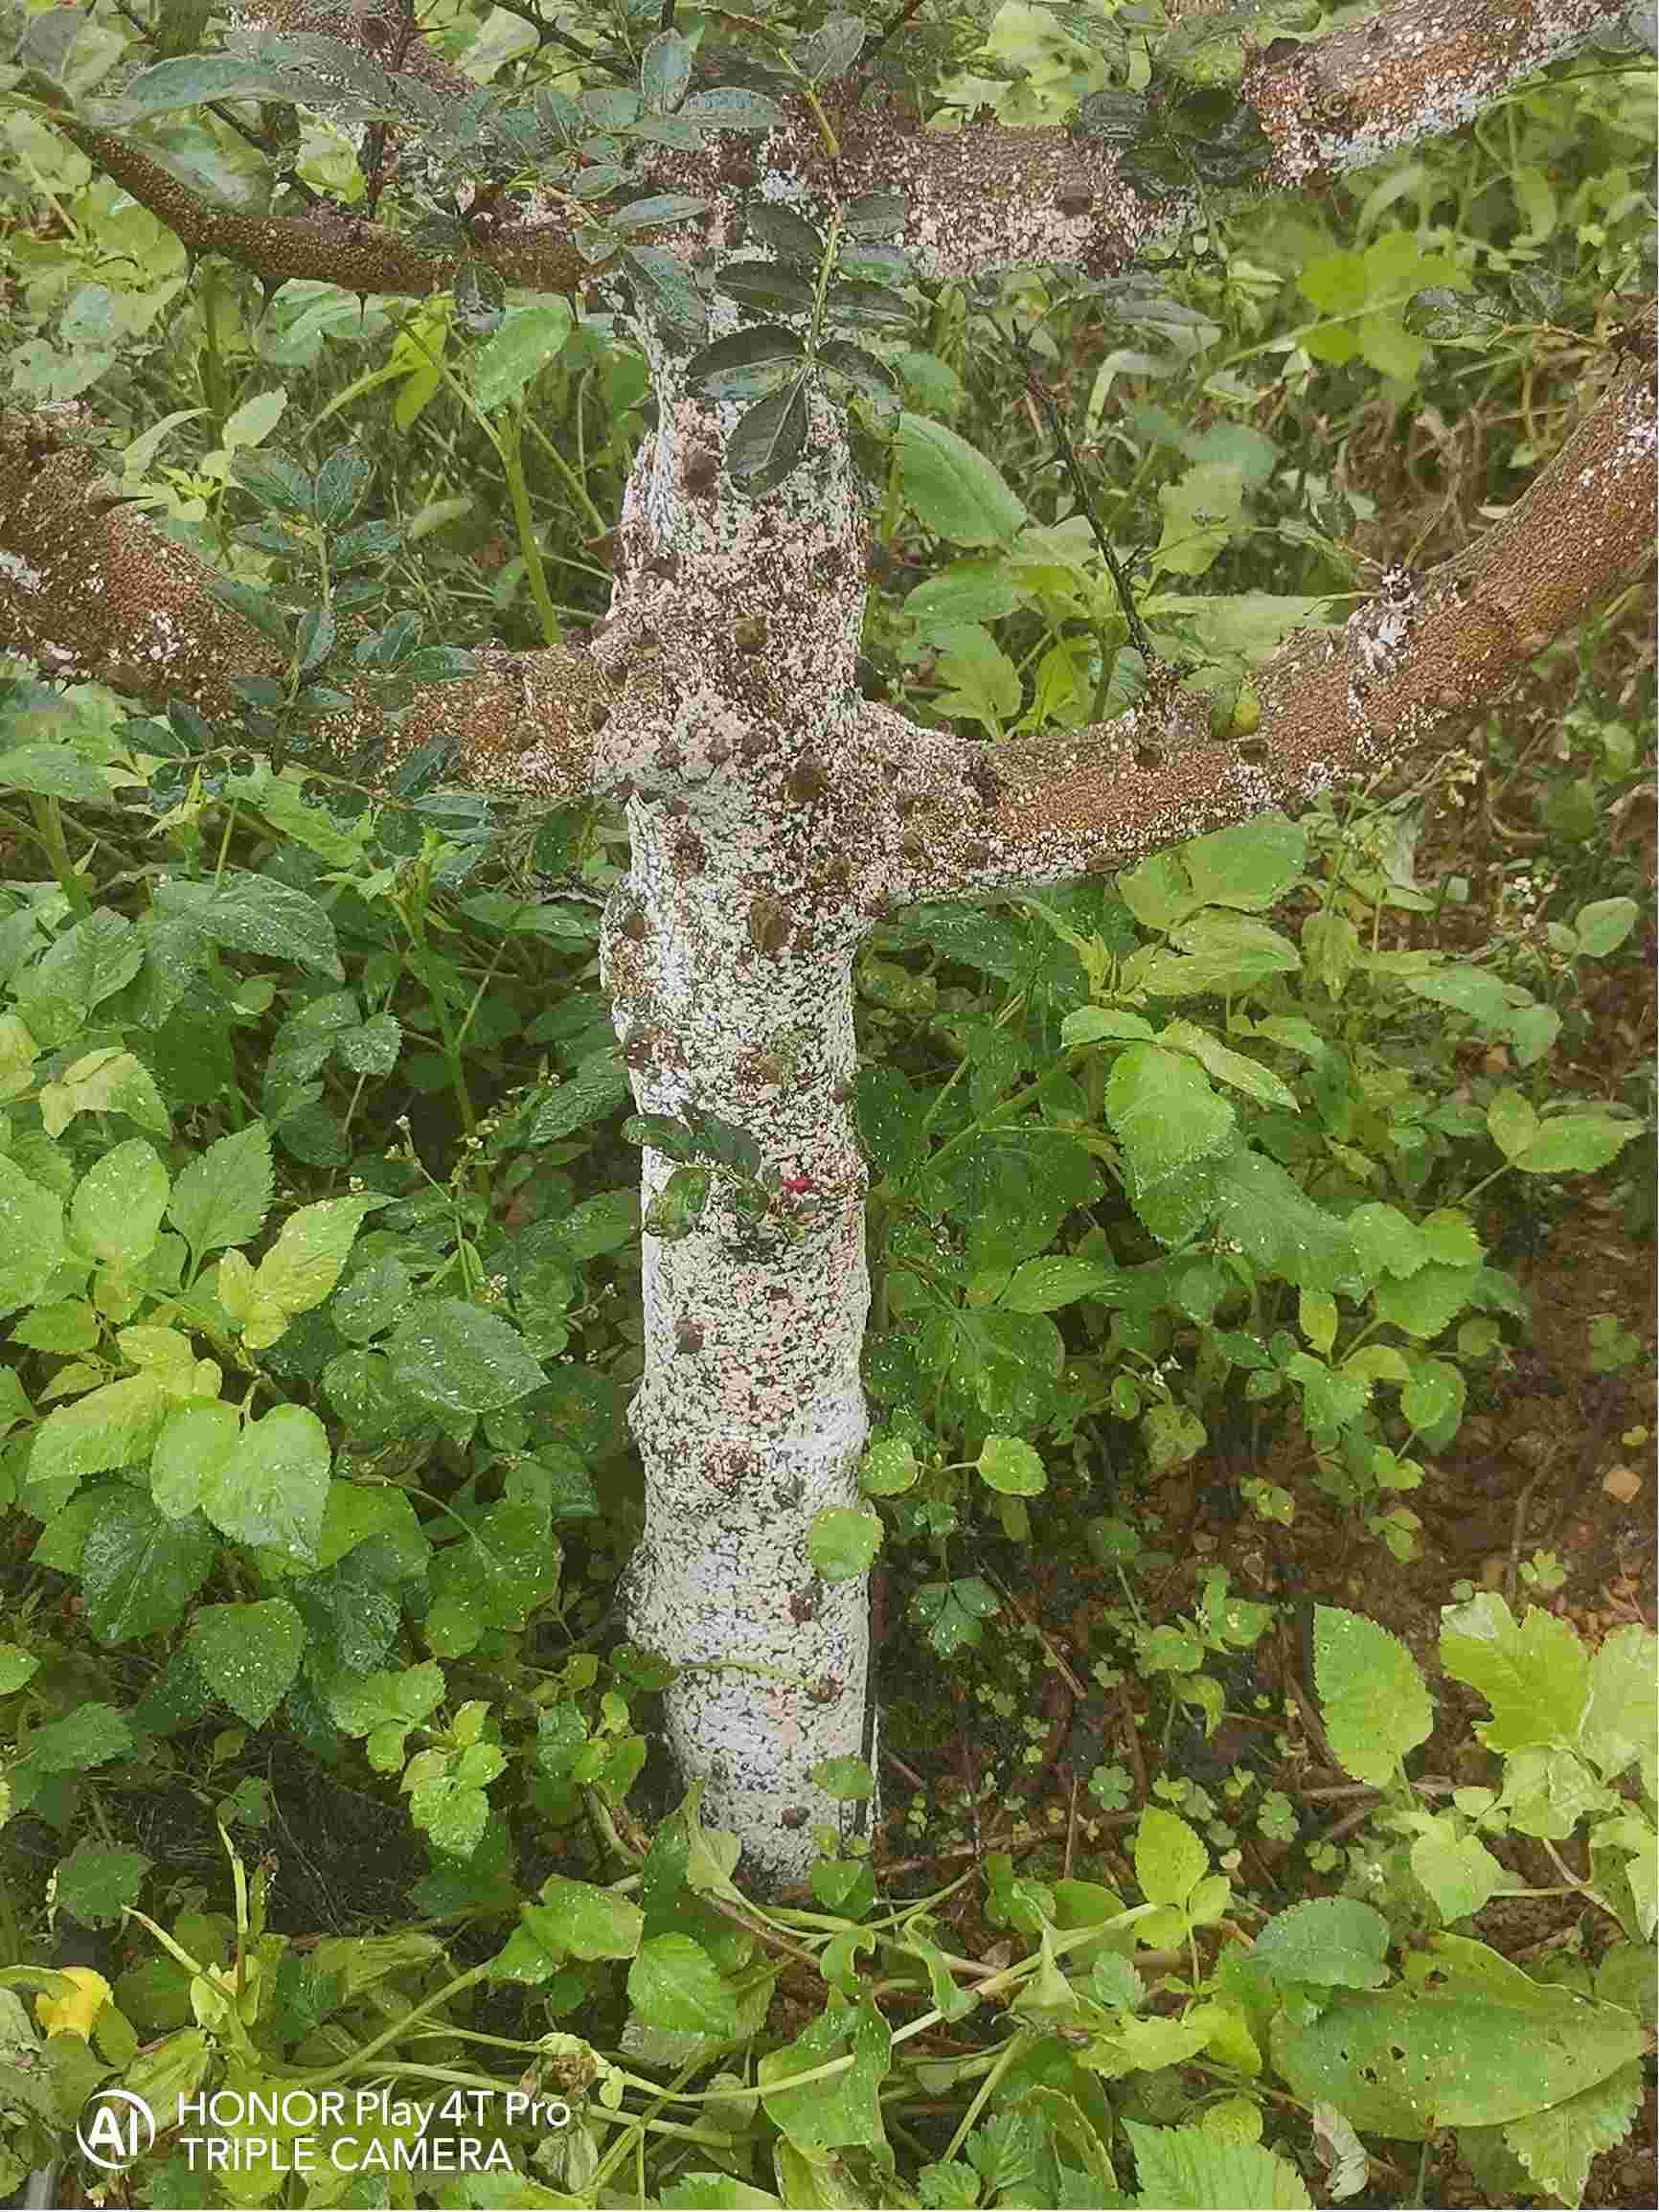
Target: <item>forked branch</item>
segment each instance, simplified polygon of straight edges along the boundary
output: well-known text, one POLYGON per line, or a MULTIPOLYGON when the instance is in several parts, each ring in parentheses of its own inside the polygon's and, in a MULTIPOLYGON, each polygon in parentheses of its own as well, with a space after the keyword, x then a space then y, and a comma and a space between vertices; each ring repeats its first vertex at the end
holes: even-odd
POLYGON ((1247 737, 1211 741, 1206 698, 1181 692, 1171 672, 1156 672, 1145 701, 1117 721, 1011 743, 971 747, 899 724, 890 733, 894 750, 912 762, 926 752, 935 788, 921 802, 926 860, 903 878, 902 896, 915 899, 1123 867, 1160 848, 1281 805, 1295 808, 1342 779, 1416 763, 1452 741, 1552 638, 1577 625, 1651 556, 1656 486, 1651 317, 1642 351, 1624 359, 1601 400, 1512 510, 1458 557, 1360 607, 1343 627, 1295 633, 1253 677, 1261 719, 1247 737), (971 752, 985 804, 974 820, 960 819, 964 752, 971 752))
MULTIPOLYGON (((48 673, 95 678, 157 707, 177 697, 213 721, 239 721, 244 707, 232 683, 237 676, 283 677, 286 672, 273 641, 212 594, 213 571, 187 548, 165 537, 135 507, 122 503, 102 476, 99 457, 47 416, 0 416, 0 649, 29 655, 48 673)), ((474 676, 416 687, 400 710, 387 711, 364 685, 352 706, 317 723, 319 743, 341 762, 367 752, 380 773, 435 738, 447 734, 458 747, 451 772, 463 781, 559 803, 587 791, 594 772, 595 732, 608 705, 609 686, 589 655, 558 648, 532 652, 482 650, 474 676)))

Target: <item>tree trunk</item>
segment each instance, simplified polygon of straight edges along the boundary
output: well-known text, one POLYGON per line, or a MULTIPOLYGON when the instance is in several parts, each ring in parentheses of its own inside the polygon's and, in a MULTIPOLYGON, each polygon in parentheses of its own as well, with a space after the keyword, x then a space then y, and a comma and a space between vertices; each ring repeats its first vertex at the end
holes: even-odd
MULTIPOLYGON (((868 1579, 818 1580, 807 1558, 807 1536, 823 1509, 854 1505, 866 1424, 858 1359, 869 1297, 862 1218, 867 1174, 854 1138, 852 960, 868 923, 851 855, 870 849, 878 775, 851 682, 863 599, 860 502, 841 423, 819 402, 809 460, 764 506, 742 501, 708 471, 729 425, 676 389, 675 363, 658 355, 659 430, 639 455, 624 512, 616 601, 595 657, 626 681, 601 742, 629 785, 630 870, 606 912, 602 969, 641 1112, 713 1115, 753 1139, 772 1188, 758 1213, 735 1205, 735 1178, 716 1170, 707 1208, 689 1236, 644 1236, 645 1373, 629 1416, 646 1469, 647 1531, 627 1574, 631 1633, 683 1670, 668 1694, 669 1738, 684 1773, 704 1778, 707 1816, 741 1836, 753 1872, 777 1881, 803 1874, 814 1856, 812 1833, 837 1807, 808 1777, 824 1758, 865 1749, 868 1579)), ((648 1209, 675 1162, 648 1147, 641 1194, 648 1209)))

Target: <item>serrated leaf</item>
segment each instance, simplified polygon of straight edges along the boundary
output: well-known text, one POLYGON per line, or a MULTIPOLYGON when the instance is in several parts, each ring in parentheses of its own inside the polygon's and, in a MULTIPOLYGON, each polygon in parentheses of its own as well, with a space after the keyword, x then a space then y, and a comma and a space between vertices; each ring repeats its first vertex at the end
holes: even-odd
POLYGON ((123 1643, 175 1629, 187 1605, 212 1573, 217 1549, 214 1537, 197 1514, 181 1520, 170 1518, 140 1489, 115 1485, 85 1534, 79 1569, 88 1630, 103 1644, 123 1643))
POLYGON ((64 1257, 63 1205, 59 1197, 34 1181, 11 1158, 0 1154, 0 1314, 34 1302, 64 1257))
POLYGON ((330 1465, 327 1434, 319 1418, 307 1408, 284 1403, 244 1427, 232 1450, 209 1469, 201 1485, 200 1503, 209 1519, 224 1535, 240 1543, 272 1548, 307 1564, 312 1563, 327 1500, 330 1465))
POLYGON ((639 1906, 610 1890, 555 1875, 543 1886, 538 1904, 525 1907, 526 1917, 534 1919, 539 1935, 555 1943, 575 1957, 583 1959, 632 1958, 639 1951, 645 1921, 639 1906))
POLYGON ((1134 1862, 1137 1881, 1148 1903, 1184 1907, 1197 1885, 1209 1872, 1209 1855, 1201 1839, 1185 1821, 1161 1807, 1148 1807, 1142 1813, 1135 1835, 1134 1862))
POLYGON ((882 1540, 882 1524, 878 1516, 866 1508, 825 1508, 815 1518, 807 1538, 807 1552, 814 1571, 828 1583, 848 1580, 867 1571, 882 1540))
POLYGON ((1232 1150, 1236 1126, 1233 1107, 1215 1094, 1205 1074, 1191 1060, 1154 1045, 1132 1044, 1115 1060, 1105 1089, 1105 1117, 1123 1147, 1131 1200, 1140 1219, 1164 1243, 1176 1243, 1194 1232, 1213 1211, 1222 1167, 1232 1150))
POLYGON ((258 1236, 270 1204, 270 1134, 262 1122, 252 1122, 217 1140, 181 1170, 169 1200, 169 1220, 190 1247, 195 1260, 258 1236))
POLYGON ((975 1461, 981 1477, 991 1490, 1001 1494, 1023 1497, 1041 1494, 1047 1484, 1046 1471, 1039 1453, 1022 1439, 994 1435, 987 1438, 975 1461))
POLYGON ((387 1345, 397 1387, 424 1403, 441 1405, 454 1413, 480 1415, 502 1408, 545 1384, 546 1376, 517 1331, 502 1317, 462 1299, 422 1300, 410 1311, 387 1345))
POLYGON ((1255 2143, 1227 2141, 1202 2127, 1159 2128, 1125 2119, 1122 2124, 1135 2153, 1139 2196, 1133 2201, 1148 2212, 1178 2212, 1178 2208, 1191 2208, 1191 2212, 1310 2212, 1312 2201, 1297 2170, 1285 2159, 1255 2143))
POLYGON ((673 2032, 728 2038, 738 2034, 739 2019, 735 1994, 707 1951, 689 1934, 670 1932, 652 1936, 641 1944, 627 1975, 627 1995, 640 2018, 656 2027, 673 2032))
POLYGON ((1538 1608, 1531 1608, 1518 1624, 1500 1594, 1485 1589, 1466 1602, 1443 1608, 1439 1653, 1446 1673, 1477 1691, 1491 1707, 1492 1719, 1475 1730, 1488 1748, 1504 1753, 1534 1746, 1576 1745, 1590 1697, 1591 1664, 1588 1652, 1569 1624, 1538 1608))
POLYGON ((93 1164, 76 1186, 68 1214, 71 1238, 81 1251, 102 1264, 136 1266, 153 1251, 170 1193, 168 1174, 155 1149, 140 1138, 114 1147, 93 1164))
POLYGON ((1412 1654, 1400 1640, 1370 1619, 1342 1608, 1319 1607, 1315 1609, 1314 1646, 1316 1685, 1326 1730, 1338 1760, 1355 1779, 1381 1788, 1392 1782, 1407 1753, 1428 1738, 1434 1723, 1433 1705, 1412 1654))
POLYGON ((296 1608, 284 1599, 272 1599, 250 1604, 216 1605, 199 1608, 192 1624, 186 1644, 204 1679, 218 1698, 252 1727, 263 1725, 296 1678, 306 1640, 305 1623, 296 1608))
POLYGON ((1336 2104, 1360 2131, 1418 2142, 1442 2127, 1489 2127, 1539 2113, 1602 2083, 1640 2058, 1646 2037, 1631 2014, 1578 1996, 1564 1987, 1538 1983, 1480 1943, 1440 1932, 1406 1959, 1404 1982, 1380 1992, 1339 1992, 1314 2018, 1281 2011, 1272 2030, 1273 2057, 1291 2092, 1309 2104, 1322 2099, 1336 2104))
POLYGON ((1308 1899, 1275 1915, 1258 1933, 1251 1957, 1279 1981, 1363 1989, 1382 1987, 1390 1977, 1385 1959, 1392 1936, 1387 1921, 1372 1907, 1356 1900, 1339 1897, 1308 1899))
POLYGON ((1593 2159, 1626 2139, 1641 2105, 1644 2086, 1642 2065, 1634 2061, 1587 2088, 1546 2109, 1510 2122, 1504 2129, 1504 2143, 1520 2159, 1541 2193, 1566 2206, 1580 2204, 1593 2159))

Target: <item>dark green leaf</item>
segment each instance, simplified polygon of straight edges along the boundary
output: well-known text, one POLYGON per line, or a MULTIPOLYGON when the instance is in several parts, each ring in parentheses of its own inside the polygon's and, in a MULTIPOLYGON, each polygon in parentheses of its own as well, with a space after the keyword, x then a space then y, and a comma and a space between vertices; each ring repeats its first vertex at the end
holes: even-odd
POLYGON ((646 297, 660 317, 684 333, 701 341, 707 331, 707 308, 691 274, 678 260, 658 247, 636 246, 625 249, 623 259, 640 281, 646 297))
POLYGON ((886 331, 906 332, 913 328, 916 313, 904 297, 882 285, 856 280, 832 284, 828 296, 827 310, 830 319, 886 331))
POLYGON ((808 416, 803 389, 799 384, 762 399, 739 421, 728 446, 728 469, 735 487, 749 496, 759 498, 784 481, 799 461, 805 449, 808 416))
POLYGON ((716 276, 716 289, 753 310, 810 313, 816 291, 812 281, 772 262, 746 261, 730 263, 716 276))
POLYGON ((750 201, 745 208, 746 230, 751 240, 767 245, 785 260, 805 264, 815 273, 822 262, 827 249, 824 239, 815 226, 784 203, 762 200, 750 201))
POLYGON ((776 324, 762 324, 730 334, 697 353, 686 366, 688 383, 714 400, 733 400, 761 397, 796 376, 803 356, 803 342, 797 334, 776 324))

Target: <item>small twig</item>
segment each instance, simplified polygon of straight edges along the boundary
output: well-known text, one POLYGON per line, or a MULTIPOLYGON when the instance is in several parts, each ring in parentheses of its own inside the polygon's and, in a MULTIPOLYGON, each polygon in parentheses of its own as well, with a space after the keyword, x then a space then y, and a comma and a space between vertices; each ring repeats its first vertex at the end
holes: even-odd
POLYGON ((989 1579, 1020 1619, 1036 1633, 1044 1650, 1076 1699, 1081 1701, 1087 1694, 1057 1648, 1022 1601, 995 1576, 991 1575, 989 1579))
POLYGON ((1127 1755, 1135 1777, 1138 1799, 1144 1803, 1148 1798, 1148 1778, 1135 1716, 1125 1684, 1120 1683, 1116 1694, 1125 1740, 1127 1755))
POLYGON ((927 1785, 918 1773, 887 1746, 882 1746, 881 1756, 885 1762, 917 1790, 925 1792, 927 1785))
POLYGON ((1516 1602, 1520 1550, 1524 1538, 1527 1510, 1544 1471, 1540 1469, 1523 1487, 1515 1498, 1511 1525, 1511 1533, 1505 1579, 1507 1598, 1511 1606, 1516 1602))
POLYGON ((1075 496, 1109 573, 1133 643, 1149 669, 1158 658, 1136 604, 1128 573, 1113 548, 1097 514, 1090 490, 1057 401, 1041 378, 1026 337, 1015 331, 1014 344, 1022 365, 1028 395, 1041 411, 1057 445, 1057 454, 1069 476, 1075 496))
POLYGON ((874 38, 862 51, 859 77, 867 76, 875 57, 888 42, 915 17, 923 4, 923 0, 906 0, 906 4, 893 19, 878 31, 874 38))
POLYGON ((1296 1676, 1287 1672, 1285 1676, 1286 1686, 1297 1708, 1306 1732, 1324 1763, 1338 1771, 1343 1770, 1344 1764, 1335 1754, 1327 1737, 1315 1707, 1296 1676))

